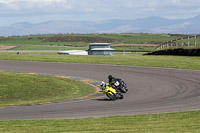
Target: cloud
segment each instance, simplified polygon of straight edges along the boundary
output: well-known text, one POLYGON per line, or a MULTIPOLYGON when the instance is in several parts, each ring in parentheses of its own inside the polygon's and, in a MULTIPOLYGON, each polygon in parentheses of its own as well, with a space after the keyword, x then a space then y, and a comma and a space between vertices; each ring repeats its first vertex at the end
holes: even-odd
POLYGON ((35 3, 33 2, 39 3, 37 2, 42 3, 50 3, 59 2, 68 1, 66 0, 0 0, 0 3, 7 3, 20 2, 26 2, 35 3))
MULTIPOLYGON (((65 4, 67 4, 65 3, 69 1, 67 0, 0 0, 0 5, 2 5, 6 8, 7 6, 7 8, 11 7, 15 6, 13 7, 18 7, 18 10, 21 10, 31 8, 38 8, 40 7, 42 11, 42 8, 49 6, 52 7, 58 5, 58 4, 63 7, 62 5, 65 4)), ((15 10, 14 8, 13 10, 15 10)))
MULTIPOLYGON (((50 13, 68 11, 75 12, 79 11, 88 12, 100 12, 104 13, 106 11, 122 13, 128 11, 134 11, 140 13, 140 12, 144 12, 149 13, 149 11, 158 11, 162 9, 179 9, 184 10, 184 8, 197 8, 198 5, 200 5, 200 1, 194 0, 166 0, 162 1, 158 0, 150 0, 152 1, 146 0, 110 0, 112 1, 104 0, 0 0, 0 5, 2 5, 3 3, 4 9, 7 8, 8 15, 10 13, 15 13, 11 11, 23 11, 28 13, 33 12, 38 12, 38 9, 41 13, 46 12, 52 12, 50 13), (31 10, 30 8, 34 9, 36 10, 31 10)), ((1 12, 3 10, 1 9, 0 9, 1 12)))

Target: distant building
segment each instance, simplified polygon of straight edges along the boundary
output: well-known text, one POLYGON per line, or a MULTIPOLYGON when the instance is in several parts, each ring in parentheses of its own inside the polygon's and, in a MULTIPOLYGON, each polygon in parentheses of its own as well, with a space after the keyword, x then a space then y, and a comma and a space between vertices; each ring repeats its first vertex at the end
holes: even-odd
POLYGON ((111 44, 109 43, 91 43, 89 44, 88 55, 114 55, 114 53, 115 49, 110 48, 111 46, 111 44))

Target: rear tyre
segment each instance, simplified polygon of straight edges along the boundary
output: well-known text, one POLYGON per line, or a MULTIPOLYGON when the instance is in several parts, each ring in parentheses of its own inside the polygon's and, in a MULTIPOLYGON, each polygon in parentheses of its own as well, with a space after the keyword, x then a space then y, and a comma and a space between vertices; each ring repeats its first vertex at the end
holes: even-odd
POLYGON ((123 95, 121 93, 119 96, 119 99, 123 99, 123 95))

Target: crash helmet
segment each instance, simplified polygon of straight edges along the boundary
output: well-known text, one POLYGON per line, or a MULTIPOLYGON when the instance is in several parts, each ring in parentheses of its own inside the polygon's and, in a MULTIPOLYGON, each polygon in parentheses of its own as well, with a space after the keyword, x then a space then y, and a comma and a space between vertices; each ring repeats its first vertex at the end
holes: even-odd
POLYGON ((100 84, 101 88, 105 88, 106 86, 106 84, 103 80, 100 84))
POLYGON ((109 75, 108 78, 110 80, 113 78, 112 75, 109 75))

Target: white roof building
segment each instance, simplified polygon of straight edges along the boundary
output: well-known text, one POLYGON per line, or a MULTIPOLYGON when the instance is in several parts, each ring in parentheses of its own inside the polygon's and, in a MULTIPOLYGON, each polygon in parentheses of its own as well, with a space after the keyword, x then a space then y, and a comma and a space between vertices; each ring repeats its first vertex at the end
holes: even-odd
POLYGON ((110 48, 111 44, 109 43, 91 43, 89 44, 88 55, 114 55, 114 53, 115 49, 110 48))

